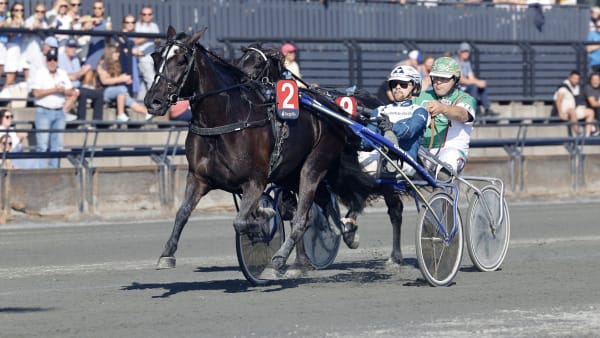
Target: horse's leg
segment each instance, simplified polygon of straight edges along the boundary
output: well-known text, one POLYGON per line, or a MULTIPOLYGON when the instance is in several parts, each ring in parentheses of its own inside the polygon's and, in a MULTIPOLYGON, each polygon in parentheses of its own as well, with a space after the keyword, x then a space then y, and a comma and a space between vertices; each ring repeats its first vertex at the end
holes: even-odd
POLYGON ((318 174, 308 175, 307 172, 313 169, 302 168, 300 183, 300 189, 297 210, 292 220, 292 230, 290 236, 285 241, 279 250, 275 254, 272 259, 273 268, 279 271, 282 271, 289 256, 295 245, 302 237, 306 230, 308 214, 312 205, 314 199, 317 186, 324 176, 325 172, 318 174))
POLYGON ((341 223, 342 227, 341 229, 342 233, 342 237, 347 246, 351 249, 355 249, 359 247, 360 237, 358 233, 358 228, 357 219, 359 214, 356 210, 349 209, 345 217, 341 219, 341 223))
MULTIPOLYGON (((321 183, 318 187, 313 201, 318 204, 324 212, 327 219, 339 219, 339 213, 336 213, 332 204, 331 193, 325 184, 321 183)), ((298 274, 307 269, 312 267, 311 263, 306 253, 306 252, 303 240, 299 240, 296 244, 296 257, 295 262, 292 267, 288 270, 287 275, 292 277, 296 274, 298 274), (289 270, 298 270, 293 272, 289 270)), ((312 208, 312 204, 308 215, 312 217, 316 217, 319 215, 310 215, 312 208)))
POLYGON ((202 180, 197 178, 190 173, 188 173, 184 199, 176 214, 174 226, 171 235, 165 245, 163 252, 160 257, 156 267, 159 269, 174 268, 176 264, 174 253, 176 252, 180 235, 190 216, 202 197, 210 190, 209 186, 202 180))
POLYGON ((233 224, 235 230, 239 233, 244 234, 253 231, 253 227, 263 222, 267 221, 274 215, 274 211, 272 209, 262 208, 263 207, 257 208, 257 203, 264 190, 266 183, 255 181, 250 181, 241 187, 243 192, 238 212, 233 224), (252 212, 257 219, 252 220, 249 218, 252 212))
POLYGON ((402 265, 402 261, 403 259, 401 249, 401 229, 402 223, 403 203, 398 192, 396 192, 392 187, 386 186, 388 187, 382 187, 382 190, 386 205, 388 209, 388 214, 392 225, 393 233, 392 252, 386 264, 393 266, 398 266, 402 265))

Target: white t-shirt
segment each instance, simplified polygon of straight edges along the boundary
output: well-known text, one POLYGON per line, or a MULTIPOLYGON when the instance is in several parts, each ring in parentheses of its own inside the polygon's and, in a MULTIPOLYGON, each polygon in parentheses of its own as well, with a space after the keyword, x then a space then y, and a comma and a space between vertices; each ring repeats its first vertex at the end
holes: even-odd
MULTIPOLYGON (((50 89, 56 87, 57 85, 61 85, 66 89, 71 89, 72 85, 67 73, 58 67, 54 74, 51 74, 46 67, 36 71, 29 84, 29 90, 38 89, 50 89)), ((65 98, 64 94, 51 94, 46 96, 34 99, 34 105, 52 109, 58 109, 62 108, 65 102, 65 98)))

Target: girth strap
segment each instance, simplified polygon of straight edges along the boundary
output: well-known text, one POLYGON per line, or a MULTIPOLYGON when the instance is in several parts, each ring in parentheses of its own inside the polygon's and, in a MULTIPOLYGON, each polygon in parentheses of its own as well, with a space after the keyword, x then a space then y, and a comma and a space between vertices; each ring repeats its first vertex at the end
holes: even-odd
POLYGON ((260 120, 249 122, 239 122, 223 125, 224 126, 206 128, 200 127, 192 123, 189 129, 192 133, 202 136, 211 136, 224 134, 242 130, 247 128, 260 127, 265 125, 269 119, 268 118, 260 120))

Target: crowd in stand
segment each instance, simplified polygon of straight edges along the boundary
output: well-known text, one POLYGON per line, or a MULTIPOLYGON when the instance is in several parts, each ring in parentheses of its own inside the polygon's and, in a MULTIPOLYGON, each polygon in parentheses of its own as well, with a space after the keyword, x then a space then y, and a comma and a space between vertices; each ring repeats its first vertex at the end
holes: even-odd
MULTIPOLYGON (((116 106, 116 122, 129 121, 128 111, 141 114, 146 121, 152 119, 145 106, 141 103, 154 78, 154 67, 151 55, 160 41, 141 37, 127 38, 112 36, 84 35, 85 31, 113 31, 111 16, 107 15, 103 0, 93 0, 92 14, 81 13, 82 0, 56 0, 50 10, 44 3, 37 3, 29 10, 23 2, 15 1, 10 4, 4 0, 0 0, 0 27, 32 29, 32 33, 0 33, 0 76, 5 77, 0 95, 4 104, 15 99, 32 99, 35 107, 35 129, 64 129, 67 122, 78 120, 90 120, 87 115, 88 105, 93 109, 91 120, 104 120, 104 106, 108 104, 116 106), (44 29, 82 30, 77 35, 57 34, 45 34, 44 29)), ((139 16, 132 14, 125 15, 120 22, 120 27, 113 28, 122 32, 160 33, 160 29, 153 19, 153 7, 145 5, 140 8, 139 16)), ((63 146, 63 137, 61 133, 38 133, 36 135, 36 151, 61 150, 63 146)), ((18 139, 11 135, 12 151, 17 151, 18 139)), ((58 167, 58 161, 51 160, 40 167, 58 167)), ((4 110, 3 122, 14 117, 12 112, 4 110)))
MULTIPOLYGON (((45 4, 39 2, 30 10, 26 9, 24 3, 16 1, 9 5, 5 0, 0 0, 0 27, 24 28, 35 30, 33 34, 19 33, 9 33, 0 35, 0 75, 5 78, 0 98, 18 98, 16 89, 25 87, 29 96, 33 96, 32 85, 39 71, 47 69, 46 61, 49 51, 58 56, 58 68, 66 71, 73 90, 71 95, 67 95, 63 108, 64 120, 86 119, 86 105, 88 101, 92 102, 94 109, 93 119, 103 119, 102 103, 114 103, 117 108, 117 121, 128 121, 127 108, 134 112, 144 114, 146 119, 151 119, 144 107, 137 101, 142 99, 154 76, 154 69, 150 55, 154 51, 157 41, 145 38, 121 39, 110 37, 84 35, 83 31, 109 31, 113 30, 111 17, 105 12, 105 3, 101 0, 94 0, 91 14, 80 13, 82 0, 56 0, 51 9, 47 9, 45 4), (71 30, 81 30, 82 34, 70 36, 65 34, 51 34, 44 37, 43 29, 49 28, 71 30), (22 82, 16 83, 22 77, 22 82), (24 14, 30 12, 29 17, 24 14)), ((142 6, 138 18, 131 13, 122 18, 121 26, 113 28, 123 32, 160 33, 160 29, 153 19, 153 9, 149 6, 142 6)))

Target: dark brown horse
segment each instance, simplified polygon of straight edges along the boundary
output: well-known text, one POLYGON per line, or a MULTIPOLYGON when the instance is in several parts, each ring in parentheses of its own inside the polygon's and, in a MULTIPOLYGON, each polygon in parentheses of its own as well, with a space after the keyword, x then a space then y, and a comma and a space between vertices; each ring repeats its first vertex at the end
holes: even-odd
MULTIPOLYGON (((175 267, 174 255, 182 231, 191 213, 205 194, 214 189, 219 189, 234 193, 242 193, 242 199, 234 223, 235 230, 240 233, 251 233, 257 226, 249 217, 251 213, 261 213, 268 217, 273 213, 257 208, 257 203, 267 184, 272 182, 298 193, 297 211, 292 219, 293 231, 272 260, 274 268, 281 271, 295 244, 302 236, 305 230, 308 214, 320 182, 327 176, 332 191, 359 209, 364 205, 369 188, 360 189, 362 177, 358 175, 355 179, 355 184, 340 184, 336 177, 345 167, 345 157, 341 156, 349 134, 344 126, 321 118, 314 114, 300 114, 299 118, 288 123, 287 137, 283 139, 276 136, 272 123, 275 118, 271 103, 267 100, 259 82, 250 80, 244 73, 205 48, 197 42, 203 36, 204 30, 191 36, 176 33, 173 27, 168 27, 167 42, 153 56, 157 75, 145 98, 145 103, 151 114, 164 115, 170 106, 179 100, 190 100, 193 113, 190 130, 186 140, 186 154, 189 166, 184 199, 176 215, 174 227, 158 263, 159 268, 175 267)), ((324 102, 332 109, 339 109, 333 104, 324 102)), ((365 179, 365 184, 372 183, 365 179)))
MULTIPOLYGON (((243 54, 235 63, 252 79, 259 80, 264 83, 273 83, 280 79, 284 68, 281 54, 277 48, 263 48, 259 43, 246 47, 242 47, 243 54)), ((383 196, 388 210, 388 214, 393 228, 392 251, 387 264, 393 266, 401 265, 403 259, 400 245, 403 208, 402 195, 402 190, 396 187, 390 182, 385 184, 372 185, 372 194, 383 196)), ((363 208, 358 208, 353 205, 346 205, 348 209, 346 216, 342 220, 344 232, 344 240, 349 246, 358 247, 358 234, 354 239, 354 233, 358 230, 357 219, 363 208)), ((359 104, 358 110, 363 110, 362 115, 360 112, 354 117, 364 124, 369 117, 372 110, 384 104, 364 90, 353 93, 359 104)), ((347 94, 332 90, 321 89, 316 91, 330 100, 334 100, 338 96, 343 96, 347 94)), ((351 142, 346 146, 346 153, 358 150, 358 144, 351 142)))

